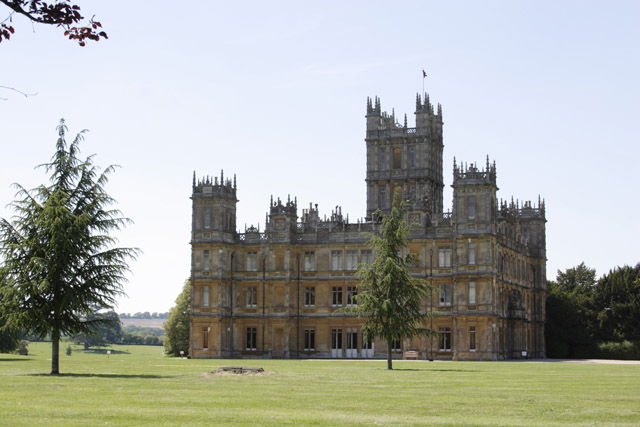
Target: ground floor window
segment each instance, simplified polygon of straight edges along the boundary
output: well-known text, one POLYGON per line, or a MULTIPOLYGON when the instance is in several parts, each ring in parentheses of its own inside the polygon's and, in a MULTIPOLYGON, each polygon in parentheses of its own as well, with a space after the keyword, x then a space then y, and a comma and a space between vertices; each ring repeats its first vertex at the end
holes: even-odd
POLYGON ((391 345, 392 351, 396 352, 400 352, 401 350, 401 340, 397 339, 398 340, 392 340, 391 345))
POLYGON ((362 344, 362 348, 365 349, 372 349, 373 347, 373 342, 371 338, 372 337, 369 337, 365 338, 363 334, 362 344))
POLYGON ((209 345, 209 332, 210 328, 206 327, 204 328, 202 328, 202 335, 203 339, 202 344, 203 349, 208 349, 209 345))
POLYGON ((445 327, 441 327, 443 328, 439 328, 439 335, 440 343, 439 347, 440 351, 451 351, 452 345, 451 347, 452 342, 451 333, 451 328, 445 327))
POLYGON ((469 341, 469 350, 471 351, 475 351, 476 349, 476 327, 474 326, 470 326, 468 331, 469 341))
POLYGON ((315 329, 305 329, 304 332, 304 350, 307 351, 314 351, 315 349, 315 329))
POLYGON ((257 347, 256 345, 257 341, 257 328, 253 327, 248 327, 250 328, 246 328, 246 350, 255 351, 257 347))
POLYGON ((331 348, 335 350, 336 349, 341 349, 343 348, 342 337, 342 329, 332 329, 331 332, 331 348))

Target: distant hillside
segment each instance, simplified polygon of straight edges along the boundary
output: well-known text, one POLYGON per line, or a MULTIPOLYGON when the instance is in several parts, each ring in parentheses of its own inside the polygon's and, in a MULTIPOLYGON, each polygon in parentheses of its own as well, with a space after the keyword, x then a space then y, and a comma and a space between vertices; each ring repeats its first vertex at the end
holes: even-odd
POLYGON ((121 318, 120 320, 124 326, 131 325, 142 327, 157 328, 163 328, 163 325, 166 319, 162 318, 142 319, 138 318, 121 318))

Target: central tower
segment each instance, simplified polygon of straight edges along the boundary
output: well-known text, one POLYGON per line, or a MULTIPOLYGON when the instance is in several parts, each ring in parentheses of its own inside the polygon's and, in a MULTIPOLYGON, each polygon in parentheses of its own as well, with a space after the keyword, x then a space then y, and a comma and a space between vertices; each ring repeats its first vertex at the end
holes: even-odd
POLYGON ((416 128, 407 128, 407 118, 405 113, 403 125, 396 121, 395 112, 389 113, 381 111, 380 98, 367 98, 367 129, 366 133, 367 159, 367 217, 371 218, 373 213, 378 209, 388 214, 395 193, 400 192, 402 199, 409 203, 409 211, 424 213, 425 217, 443 212, 443 144, 442 132, 443 126, 441 105, 438 103, 436 113, 426 93, 423 98, 418 94, 416 98, 416 128))

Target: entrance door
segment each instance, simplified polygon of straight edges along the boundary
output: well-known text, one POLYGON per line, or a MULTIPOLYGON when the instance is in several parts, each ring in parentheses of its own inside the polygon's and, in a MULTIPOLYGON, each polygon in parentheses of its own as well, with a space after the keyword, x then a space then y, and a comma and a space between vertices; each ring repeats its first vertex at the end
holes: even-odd
POLYGON ((331 329, 331 358, 343 358, 343 346, 342 337, 343 333, 342 329, 331 329))
POLYGON ((357 341, 358 333, 356 328, 346 329, 346 336, 347 340, 346 349, 346 358, 358 358, 357 341))
POLYGON ((363 337, 362 346, 362 357, 365 358, 373 358, 374 352, 374 347, 373 343, 371 339, 364 339, 364 335, 363 337))

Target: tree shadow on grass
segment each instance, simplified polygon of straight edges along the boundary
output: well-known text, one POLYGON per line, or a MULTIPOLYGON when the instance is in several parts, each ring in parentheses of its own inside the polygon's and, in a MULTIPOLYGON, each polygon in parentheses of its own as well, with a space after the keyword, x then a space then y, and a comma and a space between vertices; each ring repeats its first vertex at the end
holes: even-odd
POLYGON ((117 350, 106 348, 91 348, 86 350, 84 349, 79 349, 74 351, 93 354, 102 354, 106 355, 109 350, 111 355, 122 354, 130 354, 130 352, 125 350, 117 350))
POLYGON ((175 378, 176 376, 165 375, 143 374, 102 374, 80 373, 61 373, 57 375, 52 375, 45 373, 36 373, 34 374, 24 374, 27 376, 54 377, 67 377, 90 378, 104 378, 111 379, 115 378, 122 379, 162 379, 175 378))
POLYGON ((16 358, 0 358, 0 362, 6 362, 23 361, 30 361, 34 359, 26 357, 18 357, 16 358))
POLYGON ((394 371, 415 371, 436 372, 479 372, 475 370, 465 369, 452 369, 424 368, 420 369, 416 368, 393 368, 394 371))

